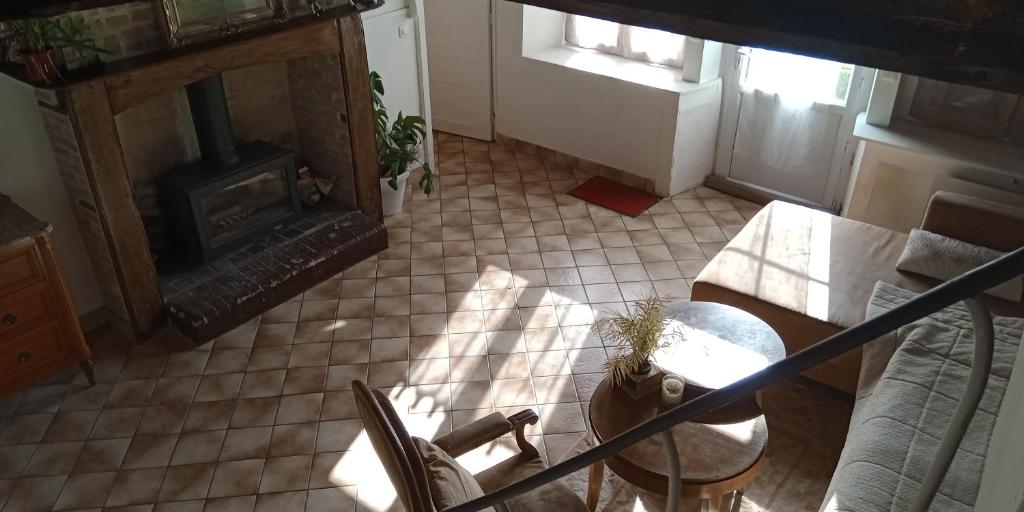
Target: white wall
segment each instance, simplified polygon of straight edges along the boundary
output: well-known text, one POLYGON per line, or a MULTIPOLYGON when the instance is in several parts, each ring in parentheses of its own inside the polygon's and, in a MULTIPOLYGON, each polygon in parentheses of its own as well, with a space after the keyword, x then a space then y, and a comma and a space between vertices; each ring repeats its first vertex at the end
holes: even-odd
POLYGON ((410 10, 407 2, 392 0, 380 8, 363 14, 367 56, 370 70, 377 71, 382 77, 386 91, 384 102, 393 120, 400 111, 410 115, 423 115, 418 64, 416 19, 410 16, 410 10))
MULTIPOLYGON (((670 194, 673 170, 686 168, 691 172, 699 167, 695 162, 704 159, 703 155, 688 163, 689 155, 676 153, 680 113, 690 111, 688 106, 680 106, 681 92, 702 87, 681 81, 681 73, 676 80, 665 79, 663 71, 637 62, 630 70, 633 80, 624 80, 612 74, 585 68, 574 61, 589 58, 584 55, 565 57, 559 49, 547 50, 543 48, 561 42, 552 40, 550 26, 557 26, 557 21, 542 10, 500 0, 495 15, 495 132, 647 178, 655 183, 657 192, 662 195, 670 194), (527 37, 524 45, 524 25, 528 35, 542 34, 538 37, 527 37)), ((702 116, 710 137, 709 151, 713 152, 718 116, 716 110, 713 116, 702 116)), ((701 179, 712 170, 709 158, 705 169, 700 169, 701 179)), ((697 127, 684 123, 687 133, 696 136, 697 127)), ((679 147, 690 148, 689 142, 683 141, 679 147)), ((710 102, 721 103, 712 96, 710 102)), ((706 95, 693 98, 707 100, 706 95)))
POLYGON ((667 184, 657 184, 656 190, 667 190, 667 195, 674 195, 702 184, 705 178, 714 168, 716 145, 723 90, 722 80, 714 79, 704 87, 683 93, 680 99, 671 172, 667 184))
POLYGON ((102 306, 90 260, 82 239, 40 115, 32 88, 0 74, 0 192, 10 195, 17 203, 37 217, 50 222, 53 226, 57 258, 68 283, 75 306, 80 315, 93 311, 102 306))

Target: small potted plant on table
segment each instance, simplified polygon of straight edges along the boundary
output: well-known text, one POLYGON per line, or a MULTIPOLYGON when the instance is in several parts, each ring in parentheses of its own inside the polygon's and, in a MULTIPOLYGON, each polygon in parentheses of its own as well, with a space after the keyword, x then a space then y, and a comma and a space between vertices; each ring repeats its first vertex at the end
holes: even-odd
POLYGON ((616 352, 604 362, 604 368, 615 383, 636 400, 658 390, 661 385, 661 371, 653 364, 653 358, 658 349, 672 341, 663 335, 668 322, 664 311, 665 301, 656 297, 646 297, 635 301, 631 312, 614 314, 595 323, 594 329, 605 341, 616 345, 616 352))
POLYGON ((370 73, 370 79, 373 98, 375 129, 378 157, 383 212, 385 216, 394 215, 401 211, 404 199, 405 185, 411 167, 415 164, 420 164, 424 170, 419 182, 420 189, 428 196, 433 193, 433 174, 430 165, 420 159, 420 148, 426 136, 426 122, 421 116, 407 116, 400 112, 394 122, 390 124, 388 113, 383 103, 384 87, 380 75, 375 71, 370 73))

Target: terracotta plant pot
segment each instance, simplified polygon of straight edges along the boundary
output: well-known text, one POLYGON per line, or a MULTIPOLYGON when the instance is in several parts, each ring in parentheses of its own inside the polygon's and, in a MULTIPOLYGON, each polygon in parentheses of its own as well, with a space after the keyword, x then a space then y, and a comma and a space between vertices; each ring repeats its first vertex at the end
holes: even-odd
POLYGON ((58 79, 59 75, 57 52, 55 49, 49 49, 44 52, 28 53, 23 53, 21 56, 29 78, 32 82, 47 85, 54 83, 58 79))

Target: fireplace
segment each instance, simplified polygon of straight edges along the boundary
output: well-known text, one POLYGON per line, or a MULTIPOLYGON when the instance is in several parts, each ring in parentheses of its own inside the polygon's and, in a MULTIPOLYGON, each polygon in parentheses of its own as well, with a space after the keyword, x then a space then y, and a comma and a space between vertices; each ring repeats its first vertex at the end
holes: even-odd
POLYGON ((228 37, 217 42, 150 54, 108 65, 97 75, 38 92, 41 112, 88 249, 111 324, 135 339, 145 339, 167 321, 197 343, 211 340, 387 247, 387 232, 382 219, 369 76, 359 11, 349 4, 319 18, 309 18, 228 37), (333 184, 317 205, 300 207, 296 171, 299 162, 319 179, 333 184), (172 254, 199 265, 177 265, 172 254))
POLYGON ((209 262, 295 220, 301 213, 294 156, 291 151, 263 141, 255 141, 236 147, 221 74, 216 74, 187 86, 189 104, 202 157, 200 161, 162 173, 157 181, 166 224, 174 253, 169 255, 173 260, 192 266, 209 262))

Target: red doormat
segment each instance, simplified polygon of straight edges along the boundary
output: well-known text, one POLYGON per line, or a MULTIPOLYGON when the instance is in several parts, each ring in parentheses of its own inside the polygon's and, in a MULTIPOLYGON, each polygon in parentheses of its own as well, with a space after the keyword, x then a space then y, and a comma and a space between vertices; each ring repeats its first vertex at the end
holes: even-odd
POLYGON ((599 176, 595 176, 567 193, 572 196, 631 217, 636 217, 659 201, 658 197, 641 190, 599 176))

